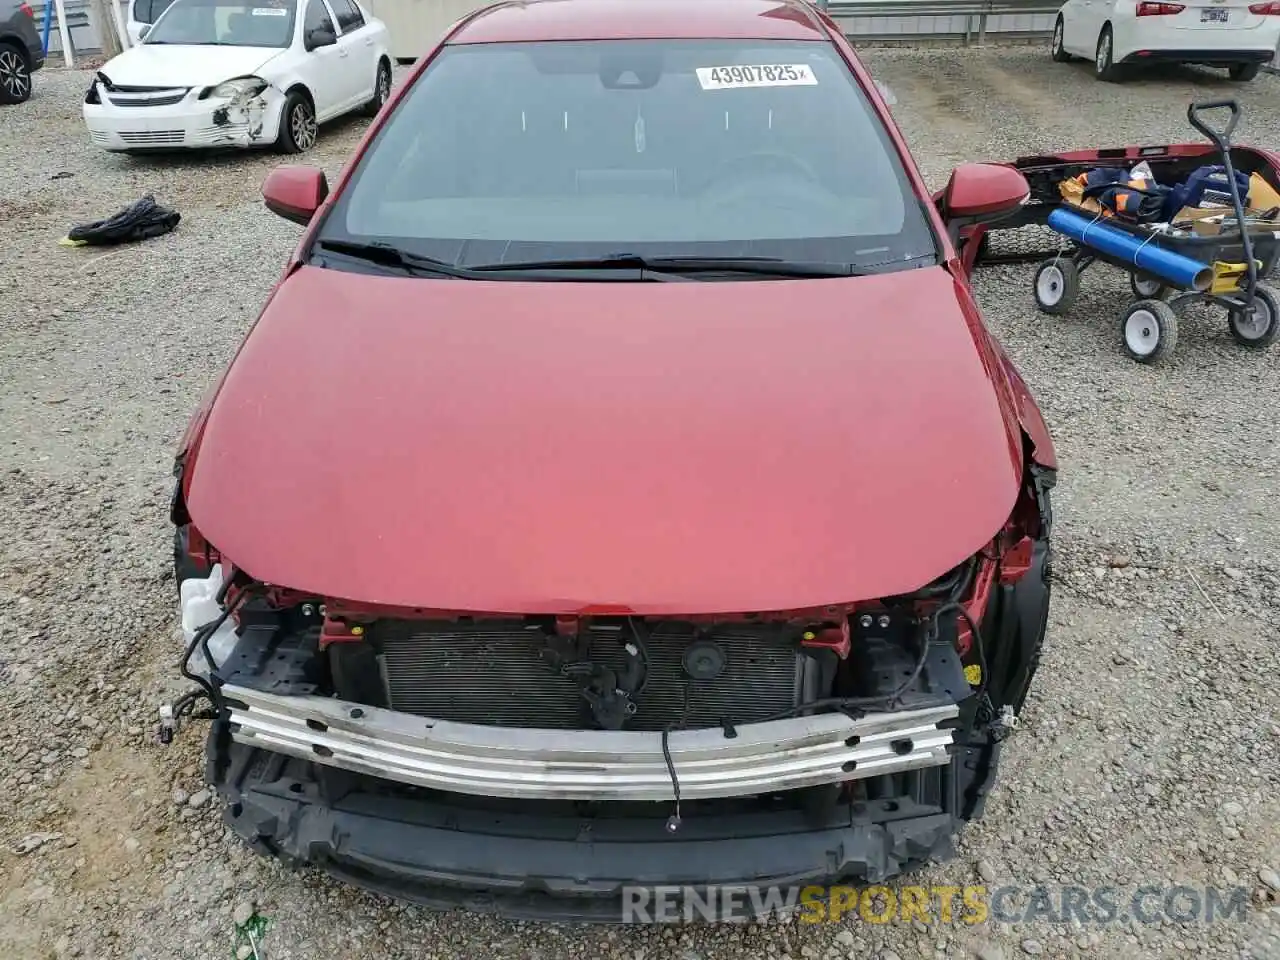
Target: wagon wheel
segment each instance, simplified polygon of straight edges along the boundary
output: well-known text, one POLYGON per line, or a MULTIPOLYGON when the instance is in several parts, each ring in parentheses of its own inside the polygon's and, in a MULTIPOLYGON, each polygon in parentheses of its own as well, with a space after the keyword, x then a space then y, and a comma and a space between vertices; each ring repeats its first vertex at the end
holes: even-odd
POLYGON ((1280 299, 1272 289, 1262 284, 1256 284, 1253 304, 1250 309, 1236 308, 1228 311, 1228 327, 1234 339, 1243 346, 1255 349, 1267 347, 1274 341, 1280 329, 1280 299))
POLYGON ((1123 315, 1120 326, 1123 345, 1131 358, 1141 363, 1154 364, 1174 351, 1177 339, 1177 317, 1172 307, 1162 300, 1148 299, 1134 302, 1123 315))
POLYGON ((1156 278, 1131 272, 1129 279, 1131 289, 1136 299, 1151 299, 1162 300, 1166 298, 1170 291, 1169 287, 1156 278))
POLYGON ((1080 287, 1079 271, 1074 261, 1066 258, 1055 257, 1042 262, 1035 273, 1033 288, 1037 306, 1042 312, 1058 315, 1067 313, 1077 298, 1080 287))

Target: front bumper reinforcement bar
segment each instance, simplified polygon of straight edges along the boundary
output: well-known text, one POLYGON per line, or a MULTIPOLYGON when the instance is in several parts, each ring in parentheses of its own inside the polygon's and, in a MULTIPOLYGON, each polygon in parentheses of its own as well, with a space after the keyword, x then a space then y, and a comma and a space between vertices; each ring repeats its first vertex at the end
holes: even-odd
MULTIPOLYGON (((229 684, 223 688, 233 739, 243 744, 358 773, 446 792, 531 800, 670 800, 675 796, 659 733, 632 731, 576 731, 498 727, 442 721, 318 696, 281 696, 229 684)), ((948 723, 959 715, 956 704, 855 717, 833 713, 736 726, 728 736, 722 728, 670 732, 668 746, 683 798, 744 797, 949 764, 954 732, 948 723)))

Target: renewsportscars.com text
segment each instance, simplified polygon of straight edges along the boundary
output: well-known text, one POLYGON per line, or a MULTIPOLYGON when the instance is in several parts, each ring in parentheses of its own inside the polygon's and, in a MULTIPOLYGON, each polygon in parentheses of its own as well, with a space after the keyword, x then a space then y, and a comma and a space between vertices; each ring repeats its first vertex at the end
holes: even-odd
POLYGON ((1151 884, 1133 887, 941 885, 929 886, 727 886, 703 888, 673 886, 623 888, 622 921, 632 923, 730 922, 768 916, 793 916, 805 923, 862 922, 872 924, 982 925, 993 921, 1012 924, 1039 922, 1103 925, 1132 920, 1144 925, 1162 922, 1206 924, 1245 919, 1250 893, 1245 887, 1225 888, 1151 884))

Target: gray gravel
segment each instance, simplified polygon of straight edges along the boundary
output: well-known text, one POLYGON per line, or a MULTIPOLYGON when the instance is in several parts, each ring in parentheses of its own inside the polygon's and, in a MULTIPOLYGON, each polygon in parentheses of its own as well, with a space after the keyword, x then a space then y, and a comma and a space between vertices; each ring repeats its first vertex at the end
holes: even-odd
MULTIPOLYGON (((1058 585, 1046 658, 983 821, 963 835, 959 859, 918 877, 918 883, 1246 886, 1253 899, 1245 922, 1084 925, 1057 923, 813 927, 800 924, 688 929, 576 929, 427 914, 260 860, 229 840, 199 778, 200 734, 189 729, 166 751, 150 740, 156 703, 182 689, 173 676, 177 646, 166 515, 171 452, 188 414, 252 321, 298 234, 256 199, 272 155, 146 160, 106 156, 88 145, 77 106, 89 74, 52 69, 38 75, 32 102, 0 112, 0 216, 6 239, 0 265, 0 793, 0 955, 27 958, 223 958, 236 954, 233 917, 251 908, 272 921, 263 946, 269 960, 325 958, 773 958, 1280 957, 1276 871, 1280 869, 1280 645, 1280 512, 1276 512, 1278 354, 1252 355, 1234 346, 1219 315, 1188 316, 1173 362, 1153 370, 1129 362, 1117 347, 1116 310, 1129 293, 1121 276, 1092 272, 1071 317, 1048 319, 1032 309, 1029 266, 985 269, 975 283, 987 318, 1043 403, 1061 454, 1058 585), (57 246, 69 225, 106 216, 148 190, 184 215, 175 234, 108 254, 57 246)), ((1247 113, 1240 135, 1260 144, 1280 144, 1280 79, 1235 86, 1210 73, 1173 69, 1119 88, 1094 83, 1084 66, 1053 65, 1040 47, 997 51, 867 51, 869 65, 897 94, 896 114, 931 182, 939 186, 954 163, 1073 146, 1192 139, 1183 116, 1188 99, 1237 94, 1247 113)), ((366 123, 354 120, 324 133, 313 159, 335 174, 366 123)))

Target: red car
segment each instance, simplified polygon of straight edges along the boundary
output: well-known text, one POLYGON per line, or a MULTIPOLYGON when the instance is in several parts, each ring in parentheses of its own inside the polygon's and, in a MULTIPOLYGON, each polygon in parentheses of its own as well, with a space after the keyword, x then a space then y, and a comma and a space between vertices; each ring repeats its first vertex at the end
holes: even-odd
POLYGON ((834 21, 800 0, 537 0, 496 4, 458 22, 385 107, 331 190, 319 169, 282 167, 263 186, 267 207, 308 227, 262 314, 189 428, 176 460, 177 573, 188 640, 183 670, 213 703, 207 775, 226 800, 228 824, 257 850, 412 900, 526 916, 616 919, 627 888, 879 880, 949 853, 954 832, 982 811, 1001 749, 1035 674, 1049 605, 1053 444, 1027 388, 982 321, 956 250, 960 232, 1017 212, 1029 194, 1025 176, 1007 165, 962 165, 935 203, 874 85, 834 21))

